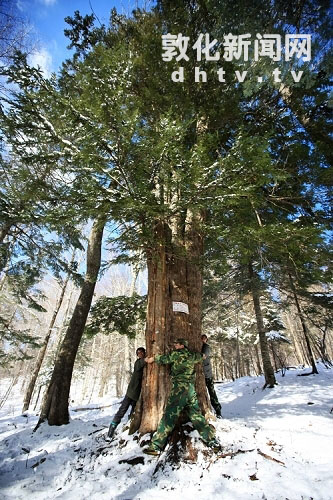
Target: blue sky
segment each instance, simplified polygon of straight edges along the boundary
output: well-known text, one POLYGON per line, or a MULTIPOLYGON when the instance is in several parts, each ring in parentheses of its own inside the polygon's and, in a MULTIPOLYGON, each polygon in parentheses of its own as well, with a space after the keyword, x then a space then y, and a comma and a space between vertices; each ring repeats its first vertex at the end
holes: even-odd
POLYGON ((38 43, 37 49, 30 59, 32 64, 40 66, 48 76, 53 71, 57 71, 60 65, 68 56, 68 51, 66 48, 69 42, 63 33, 65 28, 69 26, 64 21, 65 16, 73 16, 75 10, 79 10, 81 14, 92 14, 90 3, 98 18, 103 23, 108 24, 110 11, 114 6, 121 13, 130 14, 135 7, 150 2, 146 2, 135 0, 121 0, 117 1, 99 0, 65 0, 17 0, 17 6, 32 27, 33 37, 37 39, 38 43))

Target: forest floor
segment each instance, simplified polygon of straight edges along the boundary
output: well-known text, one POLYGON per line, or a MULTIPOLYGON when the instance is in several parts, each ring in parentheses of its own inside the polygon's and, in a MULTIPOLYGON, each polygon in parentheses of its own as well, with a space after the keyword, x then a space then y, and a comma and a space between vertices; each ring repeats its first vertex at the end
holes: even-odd
MULTIPOLYGON (((32 413, 21 416, 22 395, 18 394, 20 383, 13 389, 11 398, 0 411, 0 487, 2 499, 21 500, 71 499, 78 500, 135 500, 159 499, 204 500, 333 500, 333 371, 318 363, 319 375, 297 376, 310 369, 287 370, 285 377, 277 373, 278 386, 262 391, 263 377, 245 377, 233 382, 215 385, 222 406, 223 420, 212 422, 217 430, 217 435, 223 446, 222 454, 214 454, 201 442, 196 431, 191 432, 192 442, 198 451, 195 464, 190 460, 172 465, 165 460, 166 452, 159 458, 144 455, 140 446, 149 436, 138 439, 138 435, 129 436, 125 424, 118 427, 115 439, 109 444, 105 439, 108 425, 120 399, 109 400, 110 407, 96 410, 71 411, 71 424, 53 428, 44 423, 34 434, 33 429, 37 422, 37 416, 32 413)), ((2 381, 2 391, 6 390, 6 381, 2 381)), ((101 402, 96 398, 94 405, 101 402)))

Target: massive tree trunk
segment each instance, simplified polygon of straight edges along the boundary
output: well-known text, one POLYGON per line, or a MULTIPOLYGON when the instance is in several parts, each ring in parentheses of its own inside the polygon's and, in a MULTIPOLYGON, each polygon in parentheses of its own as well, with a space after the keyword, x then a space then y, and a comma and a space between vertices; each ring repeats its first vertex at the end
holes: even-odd
POLYGON ((101 249, 103 233, 106 220, 106 216, 103 215, 95 220, 91 230, 88 244, 86 262, 87 260, 87 269, 82 289, 56 360, 51 380, 43 400, 40 417, 39 421, 36 428, 47 419, 50 425, 60 425, 67 424, 69 420, 68 402, 72 375, 75 360, 90 308, 101 262, 101 249))
MULTIPOLYGON (((148 301, 146 335, 146 343, 148 355, 168 353, 172 348, 172 340, 178 337, 183 337, 189 340, 189 349, 199 351, 201 347, 201 313, 202 291, 202 275, 200 267, 203 250, 203 243, 200 231, 200 218, 188 211, 186 219, 183 226, 184 230, 183 234, 173 225, 160 221, 156 222, 154 229, 155 246, 147 252, 148 274, 148 301), (187 304, 189 313, 173 311, 173 302, 179 302, 187 304)), ((169 376, 168 367, 158 365, 154 363, 146 367, 142 389, 142 406, 138 405, 138 410, 133 423, 132 432, 136 427, 143 433, 154 431, 162 415, 169 391, 169 376)), ((197 382, 197 392, 202 411, 206 414, 209 410, 209 405, 202 368, 198 365, 197 382)))
MULTIPOLYGON (((30 380, 24 396, 24 402, 22 412, 28 411, 31 400, 32 395, 35 387, 36 381, 42 365, 47 349, 48 345, 53 329, 58 313, 62 304, 65 293, 70 276, 69 272, 64 281, 50 322, 46 337, 45 337, 41 348, 38 354, 37 358, 30 380)), ((72 264, 74 260, 75 251, 74 250, 71 262, 72 264)))
POLYGON ((273 388, 276 383, 276 381, 273 368, 271 363, 268 346, 260 303, 260 299, 258 283, 258 278, 255 273, 251 262, 248 266, 249 272, 250 284, 253 301, 255 312, 260 345, 263 367, 265 379, 265 383, 264 387, 273 388))
MULTIPOLYGON (((128 384, 130 380, 136 358, 135 351, 135 343, 134 339, 130 338, 129 336, 125 336, 124 343, 124 369, 126 374, 125 379, 126 384, 128 384)), ((131 268, 132 274, 132 278, 129 292, 129 296, 133 297, 136 292, 136 283, 139 271, 139 266, 134 264, 131 268)))

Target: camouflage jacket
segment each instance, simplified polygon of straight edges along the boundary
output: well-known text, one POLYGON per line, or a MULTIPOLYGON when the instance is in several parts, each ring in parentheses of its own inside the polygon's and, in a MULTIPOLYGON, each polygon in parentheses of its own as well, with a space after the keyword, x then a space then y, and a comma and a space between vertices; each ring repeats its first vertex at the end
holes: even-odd
POLYGON ((181 349, 175 350, 169 354, 163 355, 155 355, 155 362, 158 364, 165 364, 170 365, 171 369, 171 376, 173 384, 184 383, 186 384, 195 382, 195 364, 201 363, 203 358, 201 354, 197 352, 192 352, 185 348, 181 349))

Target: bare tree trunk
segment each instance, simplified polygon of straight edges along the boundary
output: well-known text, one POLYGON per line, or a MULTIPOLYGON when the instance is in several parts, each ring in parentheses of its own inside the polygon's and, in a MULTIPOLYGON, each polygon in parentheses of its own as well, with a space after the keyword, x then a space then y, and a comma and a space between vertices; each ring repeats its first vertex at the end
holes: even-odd
POLYGON ((247 376, 251 376, 251 370, 250 365, 251 355, 248 357, 246 357, 245 362, 245 375, 247 376))
POLYGON ((222 380, 226 379, 225 359, 225 353, 223 347, 223 343, 221 340, 220 345, 220 361, 219 366, 222 380))
MULTIPOLYGON (((45 338, 42 346, 38 354, 36 362, 27 388, 25 393, 23 406, 22 413, 28 410, 31 400, 32 395, 34 390, 37 378, 45 356, 48 345, 57 316, 62 304, 65 293, 70 276, 70 274, 68 273, 62 286, 61 291, 56 304, 49 326, 47 334, 45 338)), ((72 263, 74 262, 75 254, 75 250, 72 255, 71 262, 72 263)))
POLYGON ((271 348, 274 365, 275 371, 276 373, 278 370, 278 364, 277 357, 274 344, 273 343, 272 341, 271 344, 271 348))
MULTIPOLYGON (((84 373, 82 392, 82 400, 88 400, 88 403, 90 403, 92 396, 92 392, 94 389, 96 377, 96 371, 98 371, 98 367, 94 362, 93 366, 88 366, 84 373), (91 384, 92 379, 95 381, 91 384)), ((91 347, 89 353, 89 359, 96 359, 97 354, 98 350, 97 349, 97 345, 99 337, 97 341, 97 336, 94 335, 91 347)))
POLYGON ((294 351, 294 355, 296 358, 297 363, 300 364, 304 362, 304 359, 302 351, 300 347, 296 329, 297 329, 297 325, 293 324, 292 322, 290 313, 287 313, 285 317, 287 326, 288 326, 289 334, 292 340, 292 343, 294 351))
POLYGON ((328 353, 327 348, 326 341, 326 337, 328 332, 328 328, 327 325, 323 331, 322 329, 322 337, 319 342, 319 350, 321 358, 324 364, 327 365, 332 366, 332 362, 328 353))
POLYGON ((255 312, 259 338, 262 360, 265 379, 265 383, 264 388, 266 387, 273 388, 276 383, 274 372, 270 359, 268 346, 263 320, 260 302, 259 290, 258 283, 258 279, 254 272, 253 268, 252 263, 249 263, 248 270, 249 268, 249 275, 252 295, 255 312))
POLYGON ((124 377, 124 372, 122 368, 122 361, 121 363, 119 359, 117 366, 116 367, 116 372, 115 376, 116 380, 116 395, 117 397, 121 397, 123 395, 124 377))
POLYGON ((38 403, 41 392, 42 386, 39 386, 39 387, 35 403, 34 407, 34 411, 36 411, 36 410, 38 403))
POLYGON ((104 336, 104 338, 102 341, 102 371, 100 384, 99 391, 99 397, 103 397, 106 391, 107 386, 111 373, 111 365, 110 361, 112 353, 112 350, 110 346, 110 340, 109 336, 104 336))
POLYGON ((69 420, 68 402, 73 368, 75 360, 90 308, 101 263, 101 251, 103 232, 106 221, 106 217, 104 214, 95 220, 91 230, 88 244, 86 261, 87 263, 87 269, 84 281, 79 298, 76 305, 56 361, 50 383, 44 396, 39 421, 36 428, 44 421, 48 420, 49 425, 60 425, 67 424, 69 420))
MULTIPOLYGON (((5 393, 1 398, 0 403, 0 408, 2 408, 9 396, 13 388, 16 384, 22 372, 22 370, 24 363, 24 359, 22 359, 15 374, 13 376, 8 388, 7 389, 5 393)), ((23 356, 26 352, 25 348, 22 352, 23 356)))
POLYGON ((238 329, 237 327, 236 344, 236 349, 235 368, 235 373, 236 379, 241 377, 241 359, 239 341, 239 334, 238 329))
POLYGON ((261 364, 259 352, 258 347, 257 345, 254 346, 255 350, 256 358, 256 362, 257 366, 258 374, 259 375, 263 373, 263 370, 261 364))
POLYGON ((93 377, 93 382, 91 386, 90 387, 90 393, 88 401, 88 404, 90 404, 92 399, 95 392, 95 389, 98 377, 98 373, 99 372, 95 371, 93 377))
POLYGON ((299 302, 296 290, 291 274, 289 272, 289 280, 293 294, 296 306, 300 320, 305 341, 306 344, 308 357, 312 367, 312 371, 311 374, 318 374, 318 371, 315 362, 312 350, 309 336, 307 328, 303 314, 299 302))
POLYGON ((11 381, 6 391, 2 397, 1 396, 0 405, 0 409, 2 408, 8 398, 10 394, 12 389, 17 382, 18 378, 18 374, 17 374, 13 376, 11 381))

